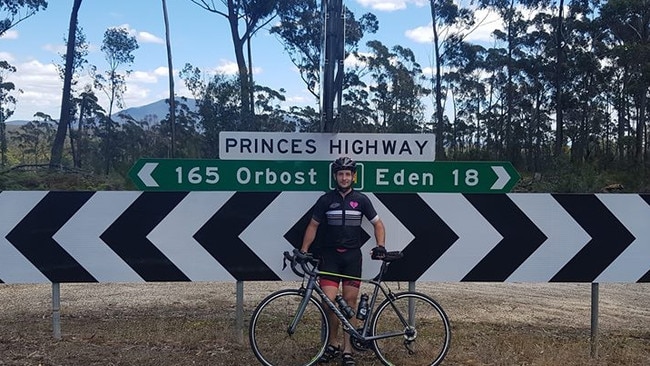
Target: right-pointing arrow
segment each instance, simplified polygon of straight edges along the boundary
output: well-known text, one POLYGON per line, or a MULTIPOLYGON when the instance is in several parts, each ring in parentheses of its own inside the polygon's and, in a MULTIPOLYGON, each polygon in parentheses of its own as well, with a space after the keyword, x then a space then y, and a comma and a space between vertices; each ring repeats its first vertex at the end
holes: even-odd
POLYGON ((159 187, 159 185, 151 175, 159 163, 151 162, 146 162, 137 174, 138 178, 148 187, 159 187))
POLYGON ((496 173, 498 178, 496 182, 492 185, 490 189, 493 190, 500 190, 504 188, 506 184, 510 181, 511 177, 510 175, 503 166, 491 166, 492 170, 496 173))

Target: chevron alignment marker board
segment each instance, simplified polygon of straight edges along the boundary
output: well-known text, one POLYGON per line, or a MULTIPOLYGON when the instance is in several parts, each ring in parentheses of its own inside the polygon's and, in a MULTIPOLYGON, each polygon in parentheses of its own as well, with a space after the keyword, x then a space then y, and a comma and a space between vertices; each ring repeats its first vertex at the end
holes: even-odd
MULTIPOLYGON (((178 192, 100 191, 94 192, 0 191, 0 283, 206 281, 295 280, 295 275, 288 269, 282 270, 282 252, 299 246, 314 203, 321 192, 208 192, 204 191, 178 192)), ((564 194, 368 193, 387 228, 387 244, 390 250, 402 250, 406 256, 390 266, 388 276, 390 280, 411 281, 580 282, 650 282, 650 194, 564 194)), ((366 222, 363 277, 373 277, 380 265, 368 257, 373 244, 371 225, 366 222)))

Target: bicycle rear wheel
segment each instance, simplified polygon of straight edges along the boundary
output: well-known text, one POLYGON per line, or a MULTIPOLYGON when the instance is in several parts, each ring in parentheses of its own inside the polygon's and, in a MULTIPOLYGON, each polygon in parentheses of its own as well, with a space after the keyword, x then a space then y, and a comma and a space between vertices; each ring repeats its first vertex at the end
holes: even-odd
POLYGON ((380 339, 373 342, 375 353, 384 365, 416 366, 431 365, 440 365, 450 346, 451 331, 448 317, 438 303, 426 295, 414 292, 403 292, 395 295, 391 305, 389 299, 384 300, 377 308, 371 324, 373 335, 379 335, 386 333, 402 332, 402 335, 380 339))
POLYGON ((264 365, 271 366, 294 366, 313 365, 324 352, 327 342, 329 327, 325 313, 320 303, 312 296, 307 303, 302 316, 299 320, 294 333, 290 334, 288 328, 298 311, 301 303, 304 298, 304 293, 296 289, 288 289, 273 293, 265 298, 254 310, 249 327, 249 340, 253 351, 258 360, 264 365))

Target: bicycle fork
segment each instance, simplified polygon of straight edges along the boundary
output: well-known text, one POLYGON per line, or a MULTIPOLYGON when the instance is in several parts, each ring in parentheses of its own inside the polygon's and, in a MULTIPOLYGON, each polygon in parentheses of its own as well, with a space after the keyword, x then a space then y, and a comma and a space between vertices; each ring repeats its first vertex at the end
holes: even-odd
POLYGON ((310 280, 307 285, 307 288, 302 289, 303 294, 303 298, 298 306, 296 313, 289 325, 287 329, 287 334, 292 335, 295 333, 297 326, 302 318, 303 315, 311 298, 313 292, 314 284, 312 280, 310 280))

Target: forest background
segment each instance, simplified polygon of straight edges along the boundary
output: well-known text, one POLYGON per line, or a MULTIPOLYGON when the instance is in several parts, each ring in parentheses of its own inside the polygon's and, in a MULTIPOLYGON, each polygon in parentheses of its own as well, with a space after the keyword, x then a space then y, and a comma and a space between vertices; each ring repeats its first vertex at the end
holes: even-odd
MULTIPOLYGON (((386 45, 372 37, 380 25, 373 13, 355 14, 345 7, 345 55, 356 62, 346 63, 341 107, 333 129, 340 132, 386 133, 436 133, 437 160, 484 160, 511 161, 523 178, 515 191, 557 192, 650 191, 648 130, 650 79, 650 0, 571 1, 559 0, 480 0, 463 6, 451 0, 430 0, 434 74, 426 75, 411 49, 398 45, 386 45), (480 22, 476 10, 488 9, 500 15, 504 26, 494 32, 495 44, 488 48, 466 40, 480 22), (433 113, 427 113, 426 102, 433 104, 433 113)), ((228 23, 238 71, 237 76, 212 75, 188 63, 178 75, 192 94, 191 100, 175 94, 166 0, 161 1, 167 38, 170 89, 169 112, 164 118, 115 116, 115 111, 120 109, 138 40, 122 27, 106 29, 101 47, 107 63, 93 66, 87 61, 88 43, 77 18, 83 0, 71 1, 67 47, 58 67, 63 83, 60 116, 36 113, 33 120, 19 127, 6 124, 20 95, 20 83, 8 81, 16 69, 9 61, 0 60, 0 189, 134 189, 127 177, 128 170, 141 157, 218 158, 218 132, 223 131, 249 131, 322 132, 321 111, 308 106, 281 106, 286 92, 255 83, 249 41, 259 32, 269 32, 279 39, 315 100, 321 97, 321 53, 323 21, 320 1, 290 0, 186 0, 189 6, 197 6, 228 23), (92 84, 79 83, 81 73, 91 73, 92 84)), ((0 0, 0 35, 48 10, 46 0, 0 0)))

